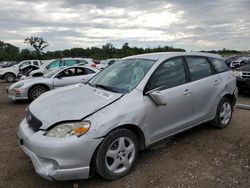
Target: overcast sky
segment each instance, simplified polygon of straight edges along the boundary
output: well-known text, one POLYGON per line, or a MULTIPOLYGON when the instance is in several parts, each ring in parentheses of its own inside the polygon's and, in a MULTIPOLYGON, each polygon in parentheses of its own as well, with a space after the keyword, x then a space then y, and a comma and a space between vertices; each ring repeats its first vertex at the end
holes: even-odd
POLYGON ((28 45, 23 43, 25 37, 38 36, 42 37, 51 44, 46 50, 57 50, 75 47, 84 47, 101 46, 108 42, 113 43, 116 47, 120 47, 127 41, 130 46, 145 47, 155 47, 161 45, 170 45, 191 50, 203 50, 228 48, 242 50, 250 50, 250 0, 0 0, 0 40, 8 42, 22 48, 28 47, 28 45))

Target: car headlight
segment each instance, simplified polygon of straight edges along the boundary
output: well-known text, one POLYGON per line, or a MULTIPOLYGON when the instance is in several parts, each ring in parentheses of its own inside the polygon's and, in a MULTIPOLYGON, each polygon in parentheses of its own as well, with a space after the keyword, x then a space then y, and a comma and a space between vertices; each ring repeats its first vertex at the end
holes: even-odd
POLYGON ((14 88, 20 88, 24 86, 24 83, 22 82, 15 84, 14 88))
POLYGON ((239 71, 233 71, 233 75, 236 77, 240 77, 241 76, 241 72, 239 71))
POLYGON ((74 135, 79 137, 88 132, 89 129, 91 125, 90 122, 86 121, 81 121, 83 122, 71 122, 63 123, 61 124, 56 126, 50 130, 45 134, 46 136, 53 137, 62 138, 72 136, 74 135))

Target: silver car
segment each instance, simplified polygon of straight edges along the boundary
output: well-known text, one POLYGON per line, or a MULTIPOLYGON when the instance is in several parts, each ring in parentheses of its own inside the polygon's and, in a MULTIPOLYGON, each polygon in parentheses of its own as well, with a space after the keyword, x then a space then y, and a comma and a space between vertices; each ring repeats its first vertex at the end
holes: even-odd
POLYGON ((41 77, 39 77, 33 78, 33 77, 25 79, 13 84, 7 89, 8 95, 8 97, 12 100, 21 100, 28 99, 32 101, 44 93, 55 88, 74 84, 79 83, 85 83, 93 77, 100 70, 87 66, 75 66, 71 67, 65 68, 60 68, 56 70, 50 72, 41 77))
POLYGON ((138 55, 125 58, 106 68, 90 80, 87 85, 76 85, 48 92, 36 99, 27 109, 26 116, 21 123, 17 132, 21 148, 31 159, 37 173, 44 178, 51 180, 60 180, 83 179, 89 178, 93 171, 98 172, 104 179, 114 180, 122 177, 128 173, 135 164, 139 151, 165 138, 208 121, 217 128, 224 128, 228 126, 231 119, 233 110, 236 102, 237 91, 235 78, 228 69, 221 57, 217 55, 202 53, 183 53, 161 53, 138 55))

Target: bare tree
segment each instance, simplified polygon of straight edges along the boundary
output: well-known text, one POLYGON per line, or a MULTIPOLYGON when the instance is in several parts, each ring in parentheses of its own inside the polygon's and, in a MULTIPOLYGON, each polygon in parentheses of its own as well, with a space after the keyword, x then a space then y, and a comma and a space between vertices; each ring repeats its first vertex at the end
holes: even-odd
POLYGON ((46 41, 41 37, 30 37, 25 39, 24 38, 24 43, 26 43, 32 46, 35 50, 37 54, 38 59, 40 59, 41 55, 42 54, 44 49, 48 46, 49 46, 49 43, 46 41))

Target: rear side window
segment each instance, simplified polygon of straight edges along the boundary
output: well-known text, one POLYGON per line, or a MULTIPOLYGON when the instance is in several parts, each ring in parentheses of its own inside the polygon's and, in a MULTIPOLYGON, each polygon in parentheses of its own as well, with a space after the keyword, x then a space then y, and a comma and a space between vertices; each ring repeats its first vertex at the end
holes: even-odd
POLYGON ((39 65, 38 61, 34 61, 33 64, 38 66, 39 65))
POLYGON ((81 60, 78 62, 82 65, 88 64, 86 61, 82 60, 81 60))
POLYGON ((92 70, 87 68, 84 68, 86 74, 91 74, 96 73, 92 70))
POLYGON ((165 89, 180 85, 185 83, 186 81, 185 71, 182 59, 180 58, 176 58, 167 61, 161 64, 156 70, 151 77, 148 83, 147 82, 146 91, 148 91, 161 87, 163 87, 160 89, 165 89))
POLYGON ((75 60, 65 60, 65 66, 72 66, 78 63, 77 62, 76 60, 75 60))
POLYGON ((212 73, 211 67, 209 63, 205 57, 185 57, 187 63, 190 71, 191 80, 193 81, 201 79, 209 76, 213 74, 212 73))
POLYGON ((230 70, 228 66, 226 64, 224 60, 220 59, 213 58, 209 58, 209 59, 211 62, 213 66, 216 71, 216 72, 220 73, 221 72, 229 71, 230 70))

